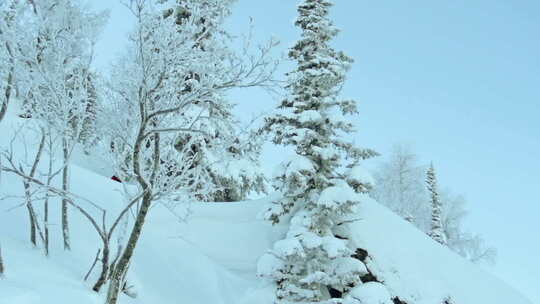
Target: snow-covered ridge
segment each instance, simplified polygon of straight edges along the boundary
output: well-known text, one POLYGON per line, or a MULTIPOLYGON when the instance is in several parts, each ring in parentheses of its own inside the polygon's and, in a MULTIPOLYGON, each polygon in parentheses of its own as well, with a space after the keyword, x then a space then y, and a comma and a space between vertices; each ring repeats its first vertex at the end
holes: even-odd
POLYGON ((404 220, 376 202, 372 200, 363 204, 359 213, 360 220, 351 224, 354 233, 352 238, 356 245, 368 251, 368 267, 378 279, 386 285, 392 295, 407 303, 423 304, 440 303, 449 298, 454 304, 495 303, 531 304, 531 302, 501 280, 484 271, 476 265, 464 259, 436 242, 404 220))
MULTIPOLYGON (((256 217, 266 202, 262 200, 227 204, 199 204, 191 206, 192 214, 184 224, 163 207, 153 208, 131 270, 130 281, 138 291, 138 299, 123 298, 121 303, 221 303, 225 304, 252 303, 272 303, 273 288, 256 277, 256 264, 259 257, 284 235, 287 227, 270 225, 256 217)), ((448 296, 457 304, 497 303, 532 304, 509 286, 441 246, 374 201, 369 201, 361 206, 358 216, 360 220, 350 224, 353 231, 352 240, 359 247, 367 250, 369 256, 366 263, 375 277, 386 285, 392 297, 397 297, 406 303, 423 304, 439 304, 448 296)), ((9 213, 0 212, 0 232, 7 269, 6 278, 0 282, 0 304, 57 303, 59 294, 64 300, 60 303, 102 303, 101 295, 97 295, 90 290, 90 284, 82 281, 99 243, 93 241, 92 232, 82 218, 73 216, 75 250, 71 255, 56 248, 49 259, 44 258, 38 250, 29 248, 23 232, 26 224, 23 210, 16 210, 9 213)), ((73 186, 85 195, 99 199, 118 199, 118 184, 75 166, 73 186)), ((3 181, 15 189, 20 181, 6 174, 3 181)), ((2 211, 18 202, 9 200, 2 202, 2 211)))
MULTIPOLYGON (((274 291, 272 283, 256 277, 257 260, 277 241, 281 240, 288 229, 286 224, 273 226, 259 217, 266 204, 279 197, 275 195, 261 200, 232 203, 204 203, 187 206, 191 214, 184 223, 160 204, 151 210, 128 277, 129 284, 133 285, 139 296, 135 299, 124 296, 120 303, 211 303, 224 304, 273 303, 274 291)), ((355 221, 350 223, 350 238, 355 246, 368 255, 362 258, 371 274, 370 280, 383 282, 385 289, 375 282, 366 282, 356 293, 369 303, 388 304, 379 300, 389 296, 397 303, 420 304, 442 304, 446 300, 453 304, 533 304, 508 285, 440 245, 375 201, 364 198, 355 221)), ((91 304, 104 302, 104 295, 95 293, 90 289, 97 274, 95 270, 85 283, 83 278, 92 263, 99 245, 97 236, 85 219, 72 209, 73 252, 64 253, 61 248, 60 233, 52 233, 50 258, 45 258, 40 250, 31 248, 27 239, 27 214, 24 208, 7 209, 20 204, 20 198, 12 197, 0 201, 0 241, 6 268, 5 278, 0 280, 0 304, 68 303, 91 304)), ((77 166, 72 166, 72 186, 75 193, 98 203, 113 213, 122 202, 121 185, 104 176, 77 166)), ((12 174, 2 173, 0 197, 21 192, 22 186, 21 180, 12 174)), ((13 132, 22 120, 12 113, 2 123, 0 145, 7 147, 13 132)), ((59 229, 59 202, 53 201, 51 208, 51 230, 59 229)), ((15 145, 14 150, 24 151, 23 147, 15 145)), ((28 147, 31 155, 33 147, 28 147)))

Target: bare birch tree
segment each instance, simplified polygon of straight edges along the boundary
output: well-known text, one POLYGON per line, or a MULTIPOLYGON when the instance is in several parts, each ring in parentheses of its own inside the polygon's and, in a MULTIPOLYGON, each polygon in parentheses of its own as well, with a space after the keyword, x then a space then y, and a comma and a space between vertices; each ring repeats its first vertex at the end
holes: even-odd
MULTIPOLYGON (((111 248, 110 244, 113 236, 131 208, 138 202, 140 196, 133 197, 118 214, 108 217, 102 202, 95 202, 76 194, 54 186, 50 181, 62 173, 62 166, 53 167, 54 155, 45 155, 34 158, 31 170, 26 170, 24 164, 28 162, 16 155, 17 151, 11 148, 0 151, 0 172, 13 174, 19 177, 25 186, 25 203, 20 205, 31 209, 30 214, 34 240, 37 235, 41 238, 46 256, 49 250, 48 221, 48 209, 49 199, 60 198, 81 214, 92 226, 102 242, 97 260, 101 262, 102 267, 97 279, 92 288, 97 293, 108 280, 111 274, 110 270, 115 263, 111 259, 111 248), (44 200, 44 222, 42 230, 38 220, 38 213, 34 208, 34 202, 44 200), (36 164, 42 159, 49 159, 46 171, 40 172, 36 164)), ((25 147, 29 143, 26 139, 16 136, 13 140, 21 140, 25 147)), ((43 137, 37 154, 41 155, 43 151, 43 137)), ((45 146, 52 147, 53 141, 48 138, 45 146)))
MULTIPOLYGON (((179 132, 174 146, 180 151, 184 148, 185 143, 190 142, 192 153, 198 153, 199 157, 196 166, 204 169, 211 178, 208 182, 212 183, 215 190, 206 198, 210 201, 228 202, 244 200, 249 192, 265 192, 265 181, 263 173, 258 164, 259 149, 258 144, 263 145, 252 138, 239 137, 240 127, 233 112, 236 105, 220 94, 215 94, 193 105, 193 111, 180 113, 176 119, 195 122, 193 127, 203 131, 197 134, 191 134, 184 132, 179 132)), ((189 22, 195 22, 201 26, 201 31, 193 34, 197 42, 194 46, 199 52, 212 52, 216 50, 211 46, 219 36, 223 12, 218 8, 228 6, 235 1, 229 0, 222 1, 221 5, 216 5, 213 0, 183 0, 163 2, 174 6, 166 8, 163 13, 164 18, 174 18, 178 31, 183 31, 184 26, 189 22), (204 14, 197 14, 197 19, 189 18, 193 13, 204 10, 204 14)), ((194 72, 190 72, 185 75, 186 79, 197 79, 202 76, 194 72)), ((191 86, 177 88, 180 94, 185 94, 191 92, 191 86)))
POLYGON ((371 193, 376 200, 389 208, 393 211, 419 228, 424 231, 428 230, 430 224, 428 214, 430 210, 427 200, 427 193, 423 182, 424 176, 425 166, 419 163, 417 155, 413 152, 412 148, 404 144, 398 144, 393 146, 391 152, 387 161, 380 164, 378 168, 374 173, 375 181, 375 187, 371 193))
POLYGON ((206 116, 199 105, 208 100, 217 101, 224 100, 220 96, 232 88, 270 85, 272 81, 271 74, 274 69, 274 61, 268 58, 269 49, 275 46, 273 42, 259 48, 256 54, 246 60, 230 50, 227 45, 227 36, 217 27, 208 27, 199 21, 205 16, 212 16, 220 25, 229 12, 229 6, 232 1, 210 1, 201 6, 199 1, 186 1, 195 8, 184 20, 181 29, 177 26, 175 18, 168 18, 162 14, 166 8, 174 7, 176 1, 159 1, 133 0, 126 4, 136 17, 136 28, 131 37, 131 45, 125 59, 116 65, 111 76, 111 104, 107 128, 111 134, 116 161, 128 179, 135 182, 140 197, 127 242, 111 273, 107 297, 107 304, 115 304, 124 285, 127 272, 142 232, 151 206, 156 202, 183 202, 203 199, 213 192, 212 185, 207 182, 211 178, 203 167, 198 165, 200 154, 192 149, 198 135, 205 135, 205 130, 198 128, 198 122, 215 118, 206 116), (206 32, 214 37, 203 49, 197 47, 206 32), (178 134, 189 134, 178 150, 178 134), (188 114, 191 119, 177 119, 182 114, 188 114))
MULTIPOLYGON (((64 191, 69 191, 69 160, 71 152, 86 130, 88 119, 92 114, 89 110, 95 97, 91 79, 90 65, 93 57, 92 50, 107 14, 87 12, 79 4, 69 0, 44 0, 37 2, 32 2, 33 21, 29 23, 29 27, 24 33, 24 43, 19 49, 19 59, 23 64, 24 69, 21 73, 21 80, 24 84, 21 90, 27 112, 31 113, 32 117, 45 121, 53 131, 60 135, 62 140, 61 146, 64 165, 62 173, 62 183, 64 191)), ((64 249, 69 250, 70 246, 68 210, 68 201, 62 201, 62 232, 64 243, 64 249)))
POLYGON ((0 6, 0 61, 3 67, 0 73, 0 86, 2 89, 3 93, 0 97, 0 123, 6 115, 13 93, 15 84, 15 56, 12 44, 14 39, 13 35, 17 32, 14 24, 18 22, 21 16, 20 11, 21 4, 17 1, 12 0, 10 1, 4 1, 0 6))
POLYGON ((475 263, 483 263, 492 264, 496 262, 497 251, 495 248, 488 246, 480 235, 465 230, 463 222, 467 215, 466 205, 467 201, 463 195, 457 195, 453 194, 448 190, 444 191, 440 191, 440 199, 442 203, 442 228, 446 237, 448 247, 463 257, 475 263))

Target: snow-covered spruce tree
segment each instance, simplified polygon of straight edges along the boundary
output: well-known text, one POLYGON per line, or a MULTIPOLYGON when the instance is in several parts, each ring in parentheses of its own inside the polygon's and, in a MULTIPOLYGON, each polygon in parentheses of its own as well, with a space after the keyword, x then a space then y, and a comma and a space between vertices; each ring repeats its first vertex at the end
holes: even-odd
MULTIPOLYGON (((92 49, 107 17, 106 13, 94 13, 89 11, 76 1, 66 0, 43 0, 41 1, 30 1, 26 4, 31 7, 24 30, 19 32, 18 49, 21 69, 18 81, 21 97, 24 101, 24 105, 29 116, 40 121, 53 133, 48 136, 59 136, 62 140, 61 146, 63 164, 62 181, 64 191, 69 191, 69 159, 74 146, 79 142, 89 142, 89 135, 93 133, 90 129, 93 120, 96 97, 90 67, 93 55, 92 49)), ((62 205, 62 232, 65 249, 70 249, 70 243, 68 213, 68 202, 63 198, 62 205)))
POLYGON ((277 286, 276 295, 277 303, 339 303, 339 299, 330 299, 328 288, 332 288, 345 292, 360 282, 360 276, 366 273, 365 264, 351 257, 352 252, 346 239, 335 237, 335 232, 353 213, 365 194, 359 193, 369 189, 365 172, 356 164, 365 159, 377 155, 374 151, 358 148, 345 139, 345 135, 354 131, 352 124, 345 119, 344 115, 357 113, 355 101, 338 99, 339 93, 353 59, 331 48, 330 41, 338 32, 328 17, 331 2, 326 0, 304 0, 298 7, 299 16, 295 23, 302 31, 302 37, 290 50, 289 57, 297 63, 296 69, 288 74, 290 80, 287 88, 291 95, 281 102, 276 112, 266 119, 265 129, 272 135, 274 143, 293 147, 297 153, 293 158, 283 163, 274 180, 276 189, 282 192, 283 197, 271 205, 264 216, 276 224, 287 214, 291 214, 290 227, 285 239, 278 241, 270 252, 261 257, 258 267, 259 275, 275 280, 277 286), (346 160, 350 160, 353 167, 349 175, 343 174, 346 160))
MULTIPOLYGON (((249 192, 254 191, 259 192, 264 191, 264 178, 258 162, 259 152, 259 147, 253 145, 253 140, 240 136, 240 128, 232 112, 234 105, 219 93, 199 101, 193 107, 193 111, 181 113, 177 119, 189 122, 195 122, 193 127, 205 132, 196 134, 179 133, 175 145, 178 151, 185 149, 186 143, 190 143, 189 149, 195 154, 199 155, 196 166, 203 168, 211 178, 215 190, 204 199, 208 201, 237 201, 245 199, 249 192)), ((201 25, 201 31, 195 34, 196 43, 194 47, 203 52, 213 52, 217 50, 212 46, 226 33, 221 29, 223 17, 230 15, 230 7, 236 0, 179 0, 169 3, 174 5, 164 11, 165 18, 174 18, 178 31, 184 30, 185 23, 190 21, 190 16, 204 10, 206 14, 193 21, 201 25)), ((197 79, 205 76, 196 74, 193 70, 184 75, 186 79, 197 79)), ((189 94, 192 90, 191 85, 179 88, 180 94, 189 94)))
MULTIPOLYGON (((206 130, 198 128, 200 120, 209 119, 204 114, 194 115, 192 119, 178 119, 183 114, 200 113, 200 104, 208 100, 221 103, 226 90, 240 87, 263 86, 271 80, 272 62, 267 56, 269 46, 261 48, 259 60, 245 62, 229 48, 223 39, 213 39, 204 50, 196 46, 200 43, 199 33, 212 30, 200 22, 201 18, 215 14, 223 18, 228 15, 228 1, 211 1, 212 7, 204 7, 192 11, 179 29, 175 18, 170 18, 163 14, 164 9, 175 7, 176 1, 131 0, 128 4, 137 21, 124 59, 117 62, 112 70, 108 92, 110 102, 104 105, 102 119, 106 119, 108 135, 115 148, 112 154, 113 165, 135 183, 137 193, 131 193, 132 189, 125 189, 134 213, 134 222, 128 225, 128 235, 117 262, 112 266, 107 295, 107 304, 117 303, 129 266, 145 224, 146 218, 153 204, 160 202, 167 204, 195 201, 211 194, 214 190, 206 169, 199 165, 200 154, 190 148, 196 143, 200 134, 205 134, 206 130), (180 150, 177 146, 178 134, 190 135, 180 150), (178 88, 189 88, 189 92, 181 92, 178 88), (197 77, 186 77, 186 75, 197 75, 197 77)), ((221 35, 218 31, 210 33, 214 36, 221 35)), ((229 146, 220 146, 223 150, 229 146)))
POLYGON ((431 164, 427 172, 426 177, 426 182, 430 197, 431 209, 431 226, 430 230, 428 234, 433 239, 441 244, 446 245, 446 237, 445 237, 442 225, 442 204, 440 200, 439 195, 435 170, 433 164, 431 164))

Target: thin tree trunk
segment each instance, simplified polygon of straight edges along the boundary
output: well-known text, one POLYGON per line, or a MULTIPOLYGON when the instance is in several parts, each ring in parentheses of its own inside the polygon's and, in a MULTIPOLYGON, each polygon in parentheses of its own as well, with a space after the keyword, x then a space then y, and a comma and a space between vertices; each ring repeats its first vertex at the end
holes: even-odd
MULTIPOLYGON (((24 191, 25 193, 26 206, 28 211, 30 224, 30 241, 35 248, 37 245, 37 240, 36 233, 39 228, 37 220, 36 213, 32 205, 32 201, 29 182, 27 180, 23 180, 24 191)), ((32 167, 29 174, 31 178, 34 176, 44 148, 45 142, 45 135, 43 132, 40 142, 37 153, 34 160, 32 167)), ((44 239, 43 235, 41 235, 43 241, 44 239)))
MULTIPOLYGON (((37 247, 36 230, 36 225, 35 221, 33 208, 31 204, 30 199, 26 193, 26 206, 28 211, 30 228, 30 243, 31 241, 33 247, 37 247)), ((27 188, 28 186, 26 182, 25 183, 24 187, 27 188)), ((26 190, 25 188, 25 192, 27 192, 26 190)))
POLYGON ((146 193, 143 197, 141 207, 138 213, 126 247, 122 254, 113 271, 110 281, 107 297, 106 304, 117 304, 120 291, 129 265, 143 228, 147 214, 150 208, 152 200, 152 195, 148 188, 146 193))
MULTIPOLYGON (((8 75, 4 99, 2 102, 0 109, 0 123, 3 119, 7 111, 11 96, 12 92, 13 81, 14 67, 13 62, 11 62, 11 66, 8 75)), ((8 46, 8 51, 10 51, 9 45, 6 43, 7 48, 8 46)))
POLYGON ((0 122, 2 121, 5 116, 6 112, 7 114, 8 103, 9 105, 9 100, 4 100, 0 108, 0 122))
POLYGON ((94 261, 91 266, 89 270, 85 276, 84 276, 83 280, 86 281, 88 280, 88 278, 92 272, 99 259, 100 253, 101 253, 101 249, 98 249, 98 251, 94 260, 94 261))
POLYGON ((31 241, 33 247, 37 247, 37 243, 36 224, 35 212, 33 208, 31 199, 30 186, 26 180, 24 180, 23 183, 25 194, 25 198, 26 202, 25 204, 28 212, 30 229, 30 243, 31 241))
MULTIPOLYGON (((71 250, 70 241, 69 231, 68 212, 68 202, 64 197, 62 200, 62 215, 61 213, 62 221, 62 232, 63 236, 64 250, 71 250)), ((69 153, 67 141, 66 139, 63 139, 62 145, 63 147, 63 156, 64 166, 62 174, 62 190, 67 193, 69 190, 69 167, 68 163, 69 153)))
POLYGON ((111 263, 109 269, 110 267, 110 269, 107 280, 109 280, 111 279, 114 272, 115 267, 118 260, 120 256, 118 255, 122 252, 119 252, 117 256, 115 258, 111 263))
MULTIPOLYGON (((49 238, 48 219, 49 215, 48 214, 48 204, 49 198, 47 193, 47 196, 44 202, 44 218, 43 216, 44 224, 44 247, 45 255, 48 256, 49 254, 49 238)), ((49 186, 49 185, 50 184, 46 185, 49 186)))
MULTIPOLYGON (((47 181, 46 185, 47 189, 46 197, 44 203, 44 215, 43 219, 44 223, 43 222, 44 228, 44 245, 45 255, 48 256, 49 254, 49 221, 48 223, 49 215, 49 192, 48 190, 52 182, 53 176, 53 158, 49 157, 48 171, 47 176, 47 181)), ((42 130, 44 138, 47 137, 49 141, 48 142, 48 146, 51 151, 53 148, 53 143, 50 134, 47 136, 44 130, 42 130)))
MULTIPOLYGON (((44 234, 44 245, 45 255, 48 256, 49 254, 49 221, 48 223, 49 215, 49 194, 47 189, 46 197, 44 201, 44 214, 43 218, 44 234)), ((48 189, 52 181, 52 175, 53 159, 51 156, 49 159, 49 165, 46 185, 48 189)), ((52 143, 50 143, 50 148, 52 148, 52 143)))
POLYGON ((108 244, 104 244, 101 260, 102 265, 102 269, 98 280, 95 284, 92 289, 97 292, 99 292, 101 288, 107 281, 109 274, 109 248, 108 244))
POLYGON ((39 224, 37 214, 34 209, 32 204, 32 200, 30 190, 30 185, 26 179, 23 183, 25 191, 26 206, 28 211, 30 223, 30 239, 33 246, 37 248, 37 237, 38 233, 43 243, 45 243, 45 238, 39 224))
POLYGON ((120 258, 114 267, 110 281, 107 296, 106 304, 117 304, 119 295, 123 285, 126 274, 139 239, 148 213, 153 199, 152 184, 157 176, 159 170, 160 162, 159 134, 154 135, 154 144, 152 174, 150 174, 150 184, 144 179, 140 165, 140 154, 144 139, 144 121, 141 127, 134 147, 133 156, 133 168, 136 178, 144 193, 140 207, 137 213, 136 219, 126 246, 120 258))
POLYGON ((2 256, 1 245, 0 248, 0 278, 4 276, 5 269, 3 260, 2 256))

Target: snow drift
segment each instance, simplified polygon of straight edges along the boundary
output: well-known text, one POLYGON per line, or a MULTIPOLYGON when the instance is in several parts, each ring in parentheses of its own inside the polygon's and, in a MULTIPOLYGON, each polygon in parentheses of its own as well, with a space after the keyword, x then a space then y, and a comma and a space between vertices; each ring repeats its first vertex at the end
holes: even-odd
MULTIPOLYGON (((287 230, 286 224, 273 226, 259 217, 260 212, 275 196, 259 200, 234 203, 200 203, 182 207, 189 215, 184 222, 162 205, 156 205, 151 211, 128 275, 128 282, 139 295, 134 299, 123 296, 120 303, 133 304, 203 303, 224 304, 273 303, 273 284, 256 277, 257 260, 278 240, 282 239, 287 230)), ((528 300, 503 282, 443 247, 378 203, 368 199, 360 207, 357 220, 351 223, 351 239, 370 272, 370 282, 354 290, 362 304, 388 304, 388 295, 396 303, 423 304, 441 304, 445 302, 455 304, 532 304, 528 300), (376 282, 384 284, 387 289, 381 288, 376 282)), ((20 205, 22 199, 11 195, 21 195, 22 181, 14 175, 2 173, 0 187, 0 229, 0 242, 6 266, 6 275, 0 282, 0 304, 62 303, 95 304, 104 302, 104 295, 91 292, 91 286, 97 274, 95 269, 86 283, 82 280, 93 261, 100 243, 90 225, 75 210, 71 210, 71 218, 73 251, 65 253, 61 248, 60 230, 59 201, 51 202, 51 249, 50 258, 45 258, 39 249, 31 248, 27 239, 27 214, 23 208, 11 208, 20 205)), ((98 203, 114 212, 122 202, 122 185, 80 166, 72 166, 72 189, 76 193, 98 203)), ((13 115, 0 126, 0 147, 7 147, 12 133, 8 127, 18 123, 13 115)), ((23 153, 23 147, 14 147, 23 153)))

